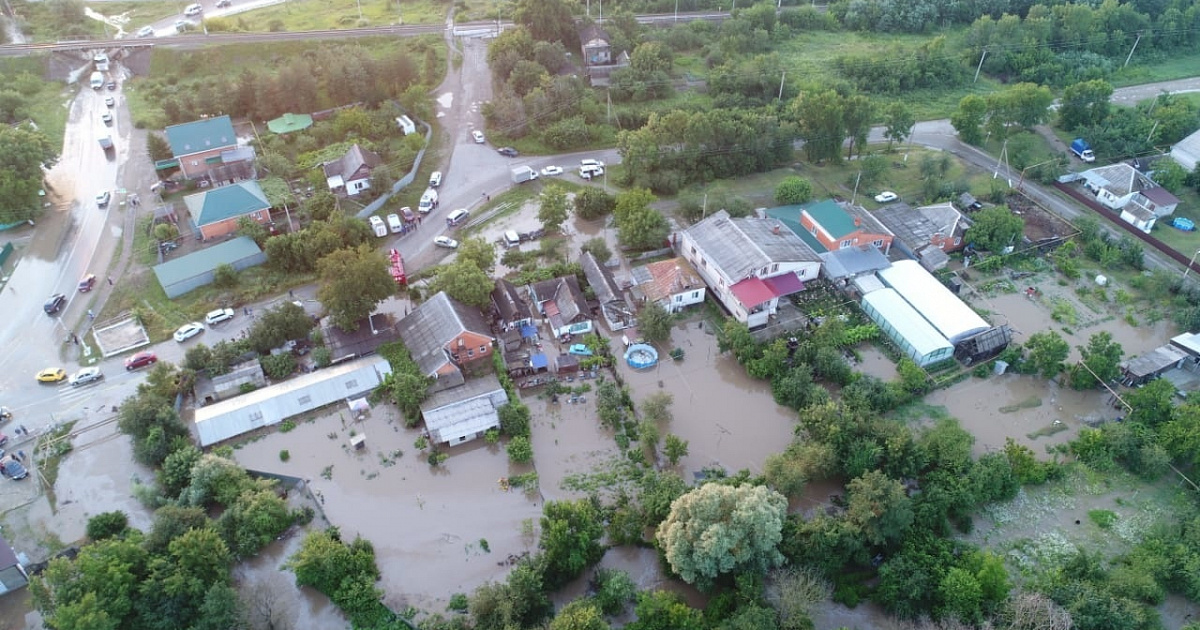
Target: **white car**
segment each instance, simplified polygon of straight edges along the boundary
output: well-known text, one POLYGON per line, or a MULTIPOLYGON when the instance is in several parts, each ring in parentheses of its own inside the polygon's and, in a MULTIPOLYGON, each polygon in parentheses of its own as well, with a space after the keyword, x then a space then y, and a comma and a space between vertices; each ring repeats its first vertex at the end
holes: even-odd
POLYGON ((210 326, 231 320, 234 316, 234 310, 227 308, 210 311, 205 317, 205 322, 210 326))
POLYGON ((875 196, 874 199, 877 203, 889 203, 898 200, 899 196, 895 193, 890 191, 883 191, 875 196))
POLYGON ((456 249, 458 246, 458 241, 448 237, 444 236, 439 236, 434 239, 434 244, 441 247, 452 249, 456 249))
POLYGON ((138 38, 155 37, 155 31, 153 27, 148 25, 143 27, 137 31, 136 35, 138 38))
POLYGON ((199 334, 205 330, 204 325, 199 322, 193 322, 184 325, 174 333, 173 337, 177 342, 181 343, 199 334))
POLYGON ((443 176, 441 171, 434 171, 431 175, 429 181, 429 186, 435 188, 439 187, 441 185, 443 176))
POLYGON ((564 172, 562 168, 558 166, 548 166, 541 169, 541 176, 556 176, 560 175, 564 172))
POLYGON ((113 119, 112 115, 109 111, 102 112, 101 119, 106 125, 112 123, 113 119))
POLYGON ((580 163, 580 168, 592 168, 599 167, 601 168, 605 166, 605 163, 599 160, 591 159, 583 159, 580 163))
POLYGON ((484 144, 486 140, 484 134, 478 130, 472 131, 472 136, 475 143, 480 144, 484 144))
POLYGON ((96 199, 97 206, 102 208, 108 205, 111 199, 111 193, 108 189, 96 194, 95 200, 96 199))
POLYGON ((203 8, 201 4, 191 4, 186 7, 184 11, 184 15, 190 17, 199 15, 203 12, 203 8))
POLYGON ((99 367, 90 367, 83 369, 68 379, 68 383, 72 386, 78 386, 103 379, 103 374, 99 367))
POLYGON ((374 234, 378 237, 384 237, 388 235, 388 230, 382 217, 374 215, 369 218, 369 224, 374 234))

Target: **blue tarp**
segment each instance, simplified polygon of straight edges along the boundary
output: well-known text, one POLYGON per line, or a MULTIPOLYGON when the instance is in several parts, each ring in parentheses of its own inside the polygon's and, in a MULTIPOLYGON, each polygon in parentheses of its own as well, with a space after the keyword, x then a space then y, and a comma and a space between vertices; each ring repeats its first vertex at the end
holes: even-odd
POLYGON ((521 330, 521 334, 522 338, 532 338, 537 336, 537 330, 536 326, 530 325, 522 325, 521 330))
POLYGON ((530 366, 535 369, 544 369, 548 367, 548 357, 542 353, 532 354, 530 358, 530 366))

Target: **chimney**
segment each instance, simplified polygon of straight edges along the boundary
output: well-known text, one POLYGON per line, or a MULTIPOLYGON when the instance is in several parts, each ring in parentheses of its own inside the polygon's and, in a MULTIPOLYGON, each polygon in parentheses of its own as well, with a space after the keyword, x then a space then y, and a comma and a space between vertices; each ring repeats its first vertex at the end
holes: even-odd
POLYGON ((861 218, 855 216, 854 221, 854 225, 857 227, 861 227, 862 223, 862 222, 861 218))
POLYGON ((781 231, 780 226, 777 224, 772 227, 772 233, 776 235, 779 235, 781 231))

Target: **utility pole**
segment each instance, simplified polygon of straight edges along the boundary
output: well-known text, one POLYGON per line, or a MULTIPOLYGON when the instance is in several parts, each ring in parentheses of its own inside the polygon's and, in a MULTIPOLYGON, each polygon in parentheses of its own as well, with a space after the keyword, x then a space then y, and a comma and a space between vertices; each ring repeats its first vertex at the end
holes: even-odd
POLYGON ((786 75, 786 71, 781 74, 781 80, 778 99, 776 99, 781 101, 784 88, 784 83, 786 75))
POLYGON ((861 169, 857 174, 854 189, 852 194, 851 205, 853 206, 856 200, 857 191, 861 177, 861 169))
POLYGON ((1141 38, 1141 33, 1139 32, 1135 41, 1123 65, 1123 67, 1127 67, 1141 38))
POLYGON ((1193 255, 1190 260, 1188 265, 1185 270, 1182 280, 1185 282, 1198 255, 1200 255, 1200 249, 1198 249, 1193 255))
POLYGON ((678 20, 678 10, 679 4, 678 0, 676 0, 675 4, 674 21, 677 22, 678 20))
POLYGON ((977 68, 973 82, 973 83, 977 82, 983 64, 987 54, 986 46, 982 52, 980 61, 977 68))

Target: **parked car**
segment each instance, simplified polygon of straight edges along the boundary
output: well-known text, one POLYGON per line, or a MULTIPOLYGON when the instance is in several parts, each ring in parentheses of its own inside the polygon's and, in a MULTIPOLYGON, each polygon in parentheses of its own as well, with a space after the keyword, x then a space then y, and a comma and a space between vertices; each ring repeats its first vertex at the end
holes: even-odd
POLYGON ((516 157, 519 155, 518 151, 513 148, 509 147, 502 147, 497 149, 498 153, 504 156, 509 157, 516 157))
POLYGON ((38 382, 59 382, 66 378, 66 373, 64 369, 55 367, 56 368, 46 368, 37 373, 36 378, 38 382))
POLYGON ((157 357, 153 352, 143 351, 135 354, 126 359, 125 364, 125 369, 131 371, 143 367, 151 365, 157 362, 157 357))
POLYGON ((401 214, 405 222, 413 222, 417 220, 417 218, 413 211, 410 207, 401 207, 401 214))
POLYGON ((64 294, 58 293, 50 296, 44 304, 44 310, 46 314, 51 315, 56 313, 65 305, 66 297, 64 294))
POLYGON ((444 236, 439 236, 434 239, 434 244, 441 247, 452 249, 456 249, 458 246, 458 241, 448 237, 444 236))
POLYGON ((24 479, 29 476, 27 469, 17 460, 10 455, 0 461, 0 473, 9 478, 15 481, 24 479))
POLYGON ((199 334, 205 330, 204 325, 198 322, 192 322, 184 325, 174 333, 173 337, 177 342, 181 343, 199 334))
POLYGON ((484 144, 486 140, 484 134, 478 130, 474 130, 471 135, 475 143, 480 144, 484 144))
POLYGON ((102 208, 108 205, 111 199, 111 191, 105 190, 96 194, 96 202, 98 207, 102 208))
POLYGON ((895 193, 890 191, 884 191, 874 196, 874 198, 877 203, 889 203, 898 200, 899 196, 895 193))
POLYGON ((209 326, 231 320, 234 316, 234 310, 227 308, 213 310, 206 314, 205 321, 209 326))
POLYGON ((562 168, 558 166, 548 166, 541 169, 541 174, 544 176, 556 176, 560 175, 564 172, 562 168))
POLYGON ((602 168, 607 165, 600 160, 590 159, 583 159, 580 163, 580 167, 583 168, 598 167, 602 168))
POLYGON ((192 24, 189 20, 180 19, 175 21, 174 25, 176 32, 181 33, 186 32, 192 24))
POLYGON ((96 276, 93 274, 88 274, 78 283, 78 291, 81 293, 89 292, 94 286, 96 282, 96 276))
POLYGON ((431 175, 429 181, 429 186, 435 188, 440 186, 442 182, 442 171, 434 171, 431 175))
POLYGON ((89 367, 81 370, 68 379, 68 383, 72 386, 79 386, 96 381, 101 380, 104 376, 99 367, 89 367))
POLYGON ((386 225, 381 217, 373 215, 374 216, 369 217, 369 224, 376 237, 383 237, 387 236, 388 232, 386 225))
POLYGON ((200 15, 203 11, 202 5, 197 3, 198 4, 192 4, 187 6, 184 11, 184 15, 189 17, 194 16, 200 15))
POLYGON ((110 108, 115 107, 115 101, 114 97, 110 96, 109 96, 105 98, 105 105, 110 108))
POLYGON ((592 356, 593 352, 584 344, 578 343, 570 345, 568 352, 569 354, 581 356, 592 356))
POLYGON ((398 214, 392 213, 386 216, 387 224, 392 234, 399 233, 403 230, 403 225, 398 214))
POLYGON ((153 37, 156 34, 152 26, 145 26, 137 31, 136 36, 139 38, 153 37))
POLYGON ((113 117, 111 113, 107 111, 104 111, 101 116, 102 122, 107 125, 111 124, 113 120, 113 117))
POLYGON ((219 0, 215 5, 216 8, 226 8, 232 6, 232 0, 219 0))
POLYGON ((117 89, 117 85, 115 81, 110 80, 107 84, 107 90, 111 91, 115 91, 117 89))

